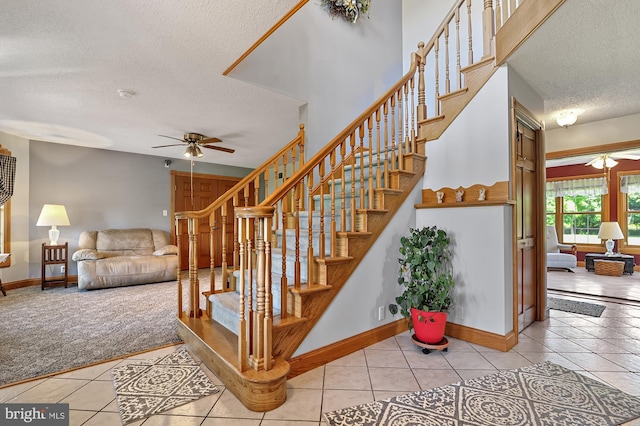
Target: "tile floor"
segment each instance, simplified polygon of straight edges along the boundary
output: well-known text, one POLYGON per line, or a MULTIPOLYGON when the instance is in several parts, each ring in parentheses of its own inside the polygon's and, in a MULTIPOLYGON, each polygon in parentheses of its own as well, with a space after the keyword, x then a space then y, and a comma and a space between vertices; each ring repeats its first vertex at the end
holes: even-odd
MULTIPOLYGON (((220 389, 219 393, 133 424, 138 425, 192 425, 215 426, 253 425, 274 426, 298 425, 323 426, 320 413, 418 390, 426 389, 496 372, 502 369, 512 369, 548 360, 609 384, 633 395, 640 396, 640 303, 625 304, 598 302, 608 306, 600 318, 551 310, 549 320, 535 323, 521 333, 518 345, 506 353, 452 339, 448 352, 434 352, 425 356, 410 340, 409 333, 404 333, 332 362, 288 381, 287 403, 273 411, 262 413, 248 412, 209 370, 205 370, 220 389)), ((181 347, 176 346, 151 352, 124 360, 110 362, 45 379, 0 389, 0 402, 66 402, 70 404, 70 425, 121 425, 109 371, 113 366, 163 354, 181 347)), ((640 425, 640 419, 628 424, 640 425)))
POLYGON ((584 266, 579 266, 573 269, 575 273, 559 270, 552 270, 547 273, 547 285, 548 289, 596 296, 628 300, 640 302, 640 271, 636 271, 633 275, 625 274, 618 276, 595 275, 595 272, 587 272, 584 266))

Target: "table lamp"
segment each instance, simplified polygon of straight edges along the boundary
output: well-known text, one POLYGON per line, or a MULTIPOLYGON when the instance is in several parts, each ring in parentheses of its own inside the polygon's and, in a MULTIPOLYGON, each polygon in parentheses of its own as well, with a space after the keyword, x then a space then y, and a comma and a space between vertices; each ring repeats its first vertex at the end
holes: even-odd
POLYGON ((57 245, 60 232, 57 228, 57 226, 70 226, 69 219, 64 205, 45 204, 42 209, 39 217, 36 226, 51 226, 49 233, 50 245, 57 245))
POLYGON ((612 240, 617 240, 625 238, 618 223, 616 222, 602 222, 600 226, 598 234, 598 238, 602 240, 606 238, 605 246, 607 250, 605 255, 610 256, 614 256, 613 250, 615 242, 612 240))

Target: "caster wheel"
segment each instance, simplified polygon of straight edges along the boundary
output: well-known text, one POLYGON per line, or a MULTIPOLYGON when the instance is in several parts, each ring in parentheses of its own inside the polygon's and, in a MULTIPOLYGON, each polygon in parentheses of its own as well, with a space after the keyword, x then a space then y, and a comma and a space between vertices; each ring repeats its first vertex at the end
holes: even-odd
POLYGON ((443 351, 444 352, 448 352, 448 348, 444 348, 443 351))
POLYGON ((422 351, 423 354, 430 354, 431 352, 431 350, 427 348, 423 348, 422 351))

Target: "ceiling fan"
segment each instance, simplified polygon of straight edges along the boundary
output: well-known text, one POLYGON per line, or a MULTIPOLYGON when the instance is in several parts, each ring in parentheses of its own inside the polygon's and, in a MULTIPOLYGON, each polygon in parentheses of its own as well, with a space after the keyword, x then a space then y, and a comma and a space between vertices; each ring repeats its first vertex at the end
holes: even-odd
POLYGON ((634 160, 640 160, 640 155, 637 155, 620 153, 618 154, 603 154, 598 156, 585 164, 587 166, 592 166, 598 169, 611 168, 617 165, 618 161, 615 160, 625 159, 634 160))
POLYGON ((186 143, 186 148, 184 156, 188 158, 198 157, 199 158, 203 156, 201 148, 206 148, 220 151, 228 153, 235 153, 234 149, 209 145, 209 144, 222 142, 221 139, 213 137, 207 137, 198 133, 185 133, 182 139, 164 135, 159 135, 159 136, 180 141, 182 143, 176 144, 163 145, 151 147, 154 148, 159 148, 175 146, 180 146, 186 143))

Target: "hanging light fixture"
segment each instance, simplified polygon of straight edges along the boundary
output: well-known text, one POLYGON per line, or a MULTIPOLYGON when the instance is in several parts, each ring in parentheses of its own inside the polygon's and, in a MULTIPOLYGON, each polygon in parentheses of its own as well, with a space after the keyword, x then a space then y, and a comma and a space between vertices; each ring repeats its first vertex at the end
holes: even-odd
POLYGON ((199 158, 203 157, 203 154, 199 147, 194 143, 189 143, 185 151, 184 156, 188 158, 192 158, 195 157, 199 158))
POLYGON ((617 161, 607 156, 603 156, 599 158, 591 165, 595 168, 598 169, 603 169, 604 167, 611 168, 617 165, 618 163, 617 161))
POLYGON ((558 125, 566 128, 570 125, 572 125, 576 122, 578 114, 577 111, 573 110, 567 110, 557 114, 556 119, 558 125))

